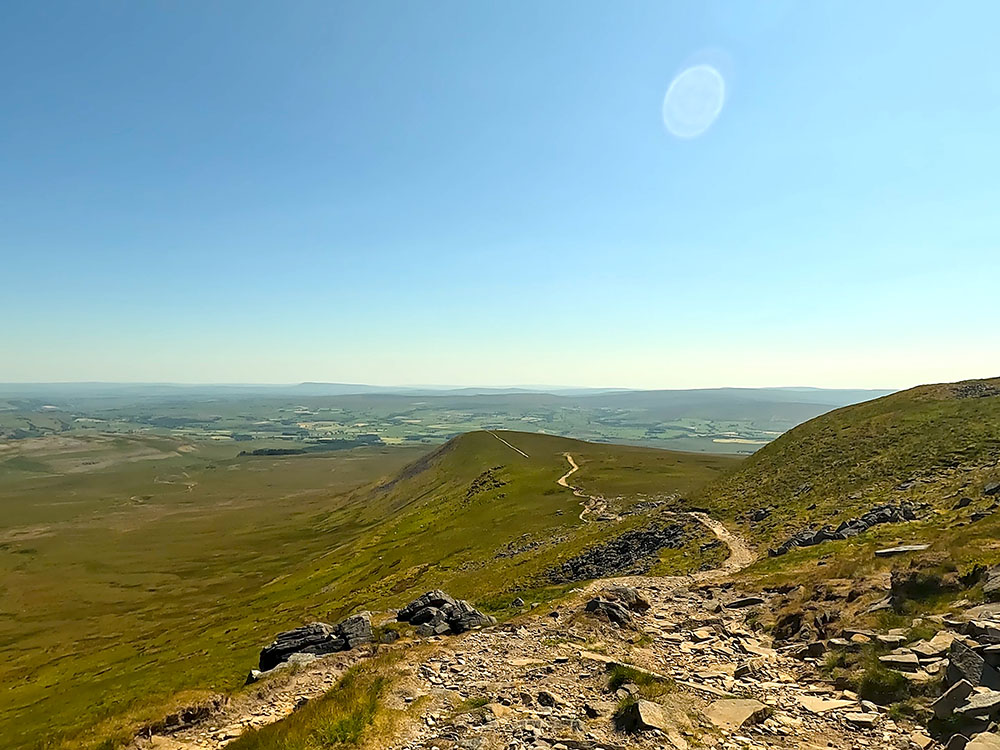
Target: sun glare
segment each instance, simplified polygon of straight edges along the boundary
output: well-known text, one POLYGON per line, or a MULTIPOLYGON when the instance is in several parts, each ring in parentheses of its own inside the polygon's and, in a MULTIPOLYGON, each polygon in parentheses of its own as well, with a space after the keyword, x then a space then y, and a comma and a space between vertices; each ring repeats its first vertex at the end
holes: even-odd
POLYGON ((682 138, 694 138, 705 132, 713 123, 721 112, 725 98, 725 82, 721 74, 711 65, 701 64, 686 69, 673 79, 663 101, 663 120, 667 129, 672 135, 682 138))

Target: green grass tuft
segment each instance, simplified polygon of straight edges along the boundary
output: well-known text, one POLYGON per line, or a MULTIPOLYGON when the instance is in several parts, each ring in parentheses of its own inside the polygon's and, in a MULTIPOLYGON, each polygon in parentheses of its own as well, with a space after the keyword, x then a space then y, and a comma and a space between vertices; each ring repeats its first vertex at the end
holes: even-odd
POLYGON ((670 678, 661 678, 640 670, 624 665, 608 665, 608 689, 614 691, 629 683, 637 686, 640 697, 650 700, 655 700, 660 697, 676 690, 676 684, 670 678))

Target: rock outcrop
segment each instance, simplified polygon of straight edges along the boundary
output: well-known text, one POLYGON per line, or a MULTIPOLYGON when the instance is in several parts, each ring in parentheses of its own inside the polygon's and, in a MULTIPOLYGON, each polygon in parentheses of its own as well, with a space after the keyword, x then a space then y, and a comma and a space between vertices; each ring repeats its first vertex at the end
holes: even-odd
POLYGON ((453 598, 442 590, 432 590, 422 595, 398 611, 396 620, 416 626, 418 634, 427 636, 432 635, 459 634, 475 628, 495 624, 495 619, 479 611, 466 601, 453 598))
POLYGON ((826 525, 818 529, 812 528, 805 529, 797 533, 777 547, 768 551, 769 556, 781 556, 794 548, 811 546, 832 540, 849 538, 858 535, 879 524, 894 523, 915 520, 917 516, 917 506, 907 502, 896 504, 888 504, 877 506, 859 517, 842 522, 839 526, 826 525))
POLYGON ((318 622, 309 624, 278 634, 273 642, 261 650, 259 660, 259 670, 264 673, 287 661, 292 654, 310 654, 318 656, 352 649, 359 645, 372 642, 372 629, 370 615, 366 612, 351 616, 335 625, 318 622))
POLYGON ((591 548, 581 554, 566 561, 560 567, 549 571, 548 578, 552 583, 567 583, 619 575, 641 575, 649 571, 657 560, 656 553, 663 548, 680 548, 686 540, 685 528, 679 524, 672 524, 663 527, 629 531, 614 539, 591 548))

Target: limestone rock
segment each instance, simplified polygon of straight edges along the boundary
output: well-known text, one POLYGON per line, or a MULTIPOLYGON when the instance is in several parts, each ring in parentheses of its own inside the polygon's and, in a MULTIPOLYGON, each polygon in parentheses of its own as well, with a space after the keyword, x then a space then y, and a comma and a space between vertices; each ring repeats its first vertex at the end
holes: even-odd
POLYGON ((616 602, 611 601, 599 598, 589 600, 585 606, 585 611, 607 618, 611 622, 618 625, 619 627, 628 628, 633 626, 632 616, 628 610, 616 602))
POLYGON ((905 652, 903 653, 892 653, 878 657, 879 661, 888 668, 910 672, 918 670, 920 664, 917 655, 911 652, 905 652))
POLYGON ((455 606, 456 601, 446 593, 440 590, 432 590, 422 595, 398 611, 397 616, 397 620, 401 622, 410 622, 415 614, 424 608, 431 607, 440 609, 445 605, 455 606))
POLYGON ((640 699, 626 706, 618 716, 618 724, 623 731, 634 732, 655 729, 666 730, 669 725, 666 715, 661 706, 650 701, 640 699))
POLYGON ((813 546, 830 540, 852 538, 876 525, 887 523, 896 523, 916 519, 916 507, 904 501, 898 505, 888 504, 874 507, 862 516, 842 522, 838 527, 826 526, 819 529, 805 529, 792 536, 778 547, 767 552, 771 556, 779 556, 796 547, 813 546))
POLYGON ((856 701, 837 699, 828 699, 812 695, 800 695, 798 699, 802 706, 812 713, 818 714, 822 714, 830 711, 857 705, 856 701))
POLYGON ((989 691, 973 694, 961 705, 955 709, 954 713, 962 716, 971 717, 986 717, 994 715, 1000 712, 1000 692, 989 690, 989 691))
POLYGON ((946 653, 956 636, 948 631, 941 631, 929 640, 923 640, 911 645, 910 650, 914 652, 921 658, 934 658, 946 653))
POLYGON ((650 607, 650 603, 633 587, 622 585, 614 585, 604 589, 603 593, 606 597, 623 605, 633 612, 642 613, 648 611, 650 607))
POLYGON ((879 714, 875 713, 870 713, 850 712, 845 714, 845 720, 853 725, 865 728, 873 728, 876 724, 879 718, 879 714))
POLYGON ((724 729, 737 729, 746 725, 760 722, 769 715, 770 709, 759 701, 752 699, 727 699, 714 702, 706 710, 706 716, 715 725, 724 729))
POLYGON ((495 620, 481 612, 464 600, 457 600, 440 590, 432 590, 422 595, 398 611, 396 620, 416 625, 418 634, 426 636, 450 633, 459 634, 477 627, 495 624, 495 620))
POLYGON ((985 663, 984 659, 961 641, 955 640, 950 646, 946 680, 950 685, 964 679, 974 686, 984 686, 993 689, 1000 689, 1000 674, 997 670, 985 663))
POLYGON ((952 715, 955 709, 964 702, 973 691, 973 685, 965 679, 961 679, 956 682, 931 704, 931 708, 938 718, 946 718, 952 715))
POLYGON ((333 626, 323 623, 313 623, 278 634, 273 642, 261 650, 259 660, 259 671, 266 672, 289 660, 293 655, 302 654, 317 656, 353 649, 359 645, 371 642, 373 637, 370 616, 366 611, 352 616, 333 626))
POLYGON ((332 653, 344 650, 347 646, 346 641, 339 635, 334 627, 327 624, 317 622, 279 633, 273 642, 261 650, 259 658, 259 670, 264 673, 284 662, 294 653, 308 652, 318 655, 332 653))

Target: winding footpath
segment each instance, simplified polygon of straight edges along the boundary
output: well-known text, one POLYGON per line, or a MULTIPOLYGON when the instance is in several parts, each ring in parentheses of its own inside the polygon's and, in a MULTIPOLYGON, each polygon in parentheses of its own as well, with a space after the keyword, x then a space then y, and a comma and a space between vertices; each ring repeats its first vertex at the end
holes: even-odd
POLYGON ((558 485, 571 490, 575 496, 582 500, 582 509, 578 519, 586 523, 592 522, 588 516, 593 515, 599 517, 607 512, 607 501, 601 496, 589 495, 577 487, 568 483, 568 478, 580 469, 571 454, 567 452, 564 456, 572 468, 557 480, 558 485))

